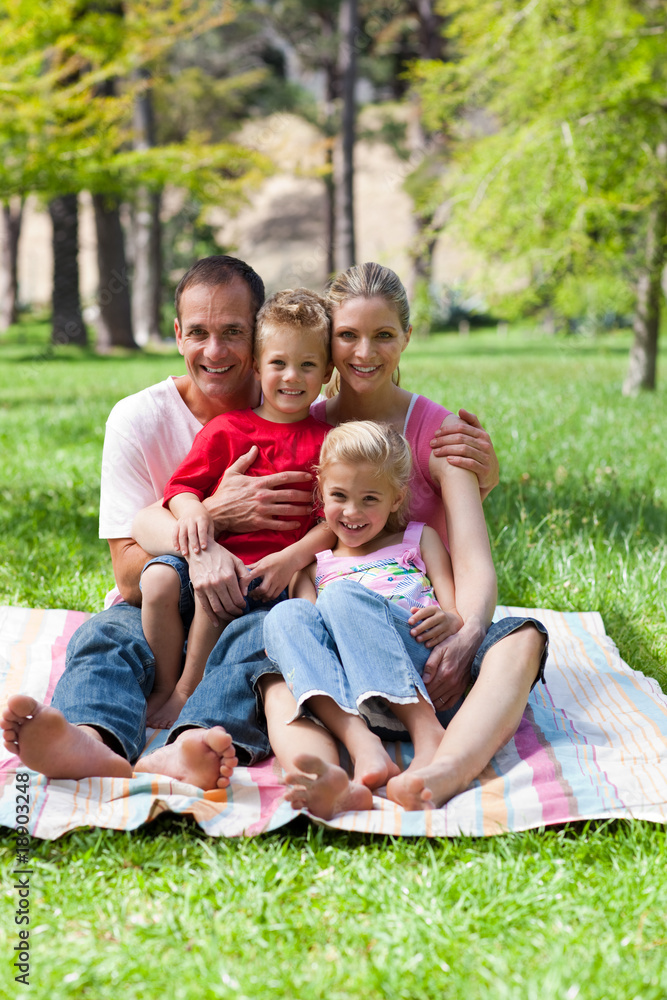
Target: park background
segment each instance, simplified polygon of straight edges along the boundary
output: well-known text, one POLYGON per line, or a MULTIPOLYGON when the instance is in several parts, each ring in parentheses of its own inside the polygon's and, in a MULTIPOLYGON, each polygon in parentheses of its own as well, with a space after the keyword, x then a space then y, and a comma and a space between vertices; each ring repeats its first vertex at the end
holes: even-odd
MULTIPOLYGON (((57 6, 14 0, 0 8, 3 37, 0 115, 2 226, 0 602, 97 611, 112 578, 107 546, 97 539, 100 458, 106 416, 116 399, 183 369, 171 341, 173 287, 191 261, 210 252, 236 252, 257 267, 271 289, 300 283, 322 289, 328 273, 355 260, 376 259, 395 267, 410 289, 415 335, 401 367, 403 384, 449 406, 475 409, 491 433, 501 460, 501 483, 485 504, 503 604, 599 611, 626 661, 667 688, 665 390, 658 379, 667 215, 667 52, 664 2, 641 2, 347 2, 64 2, 57 6)), ((645 823, 583 824, 485 840, 402 841, 328 833, 298 823, 286 833, 244 841, 207 840, 188 821, 165 818, 134 834, 91 830, 35 847, 32 990, 43 997, 357 997, 664 998, 667 896, 665 828, 645 823)), ((0 945, 11 990, 12 890, 4 892, 0 945)), ((13 839, 6 835, 1 850, 9 887, 13 839)))

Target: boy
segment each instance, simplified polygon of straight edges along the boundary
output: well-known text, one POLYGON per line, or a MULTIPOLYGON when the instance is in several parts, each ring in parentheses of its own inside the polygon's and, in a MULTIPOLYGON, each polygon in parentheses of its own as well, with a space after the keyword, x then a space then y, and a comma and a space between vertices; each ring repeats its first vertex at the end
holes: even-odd
MULTIPOLYGON (((305 289, 280 291, 265 303, 257 317, 254 346, 254 367, 263 395, 259 407, 215 416, 196 437, 192 450, 165 487, 164 503, 178 520, 174 529, 174 550, 181 555, 160 554, 145 567, 141 578, 143 631, 156 660, 155 684, 148 700, 147 723, 156 728, 170 728, 202 677, 206 661, 230 615, 218 615, 214 622, 190 593, 185 554, 220 543, 232 554, 235 569, 249 610, 248 590, 264 601, 280 600, 293 574, 311 562, 316 552, 331 544, 328 528, 315 525, 314 510, 298 519, 301 525, 292 531, 263 530, 237 535, 225 532, 214 539, 212 518, 201 500, 213 493, 226 469, 255 443, 260 453, 249 474, 263 475, 288 470, 309 472, 318 459, 320 447, 329 427, 309 415, 310 406, 331 374, 329 315, 323 298, 305 289), (185 662, 180 676, 184 629, 191 619, 185 662), (250 583, 259 578, 257 587, 250 583)), ((137 543, 152 552, 150 521, 141 513, 132 530, 137 543)))

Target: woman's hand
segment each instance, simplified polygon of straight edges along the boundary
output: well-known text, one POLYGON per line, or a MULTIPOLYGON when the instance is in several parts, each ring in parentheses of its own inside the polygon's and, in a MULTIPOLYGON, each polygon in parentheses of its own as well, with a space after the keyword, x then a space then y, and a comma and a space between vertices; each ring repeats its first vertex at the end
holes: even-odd
POLYGON ((434 647, 426 663, 423 679, 436 711, 441 711, 454 706, 467 690, 470 684, 470 669, 476 652, 484 637, 486 630, 479 626, 466 624, 457 632, 451 635, 434 647))
POLYGON ((411 635, 430 649, 449 636, 457 632, 464 625, 461 617, 455 612, 446 612, 436 605, 423 608, 415 607, 411 608, 412 613, 408 623, 411 627, 411 635))
POLYGON ((453 415, 445 418, 430 444, 435 455, 440 458, 446 458, 450 464, 473 472, 477 477, 482 498, 483 500, 499 482, 499 463, 489 435, 484 429, 475 415, 461 408, 456 419, 453 415))

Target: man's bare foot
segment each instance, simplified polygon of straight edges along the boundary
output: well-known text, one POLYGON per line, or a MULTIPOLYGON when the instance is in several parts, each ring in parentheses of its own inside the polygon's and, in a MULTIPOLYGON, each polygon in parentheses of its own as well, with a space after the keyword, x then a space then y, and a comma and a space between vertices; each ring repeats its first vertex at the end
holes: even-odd
POLYGON ((157 729, 170 729, 176 721, 187 699, 188 698, 175 689, 171 693, 167 693, 165 698, 161 696, 153 701, 153 692, 149 697, 147 703, 147 726, 157 729))
POLYGON ((330 819, 337 814, 348 811, 372 809, 372 795, 369 788, 355 781, 351 781, 344 769, 336 765, 327 763, 314 755, 302 754, 295 758, 295 764, 301 771, 286 774, 285 783, 291 786, 285 796, 295 809, 306 809, 314 815, 324 819, 330 819))
POLYGON ((228 787, 234 768, 238 765, 238 761, 231 737, 220 725, 209 729, 189 729, 179 734, 174 742, 155 751, 140 759, 135 765, 134 770, 138 772, 163 774, 181 781, 198 786, 204 790, 228 787))
POLYGON ((438 808, 465 789, 467 784, 463 783, 453 761, 442 758, 417 771, 407 770, 389 781, 387 787, 387 797, 410 811, 438 808))
POLYGON ((132 768, 129 762, 106 746, 95 730, 70 724, 58 709, 45 706, 29 695, 15 695, 10 697, 1 721, 5 748, 9 751, 18 755, 25 765, 49 778, 66 778, 79 779, 93 776, 132 777, 132 768))

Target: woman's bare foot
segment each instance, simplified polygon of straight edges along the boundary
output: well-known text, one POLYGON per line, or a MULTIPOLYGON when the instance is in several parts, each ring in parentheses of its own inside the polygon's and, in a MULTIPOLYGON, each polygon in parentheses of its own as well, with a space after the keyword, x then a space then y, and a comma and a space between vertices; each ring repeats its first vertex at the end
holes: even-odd
POLYGON ((137 761, 134 770, 138 772, 163 774, 181 781, 198 786, 204 790, 227 787, 238 761, 231 737, 220 725, 209 729, 189 729, 179 734, 174 742, 151 753, 137 761))
POLYGON ((177 688, 170 693, 160 693, 160 697, 153 700, 153 692, 149 697, 147 703, 147 726, 157 729, 170 729, 176 721, 187 699, 186 695, 181 694, 177 688))
POLYGON ((295 764, 301 771, 286 774, 285 779, 286 784, 291 786, 285 796, 295 809, 306 809, 314 815, 324 819, 329 819, 340 813, 355 810, 372 810, 372 794, 368 787, 350 779, 345 771, 339 766, 327 763, 315 756, 303 754, 295 757, 295 764))
POLYGON ((49 778, 68 778, 79 779, 93 776, 132 777, 132 768, 129 762, 104 744, 100 735, 93 729, 70 724, 58 709, 45 706, 29 695, 15 695, 10 697, 1 721, 4 737, 4 744, 7 750, 18 755, 25 765, 49 778))
POLYGON ((387 797, 409 811, 437 808, 441 806, 466 788, 467 784, 462 782, 454 761, 450 759, 441 758, 417 771, 407 770, 389 781, 387 787, 387 797))

